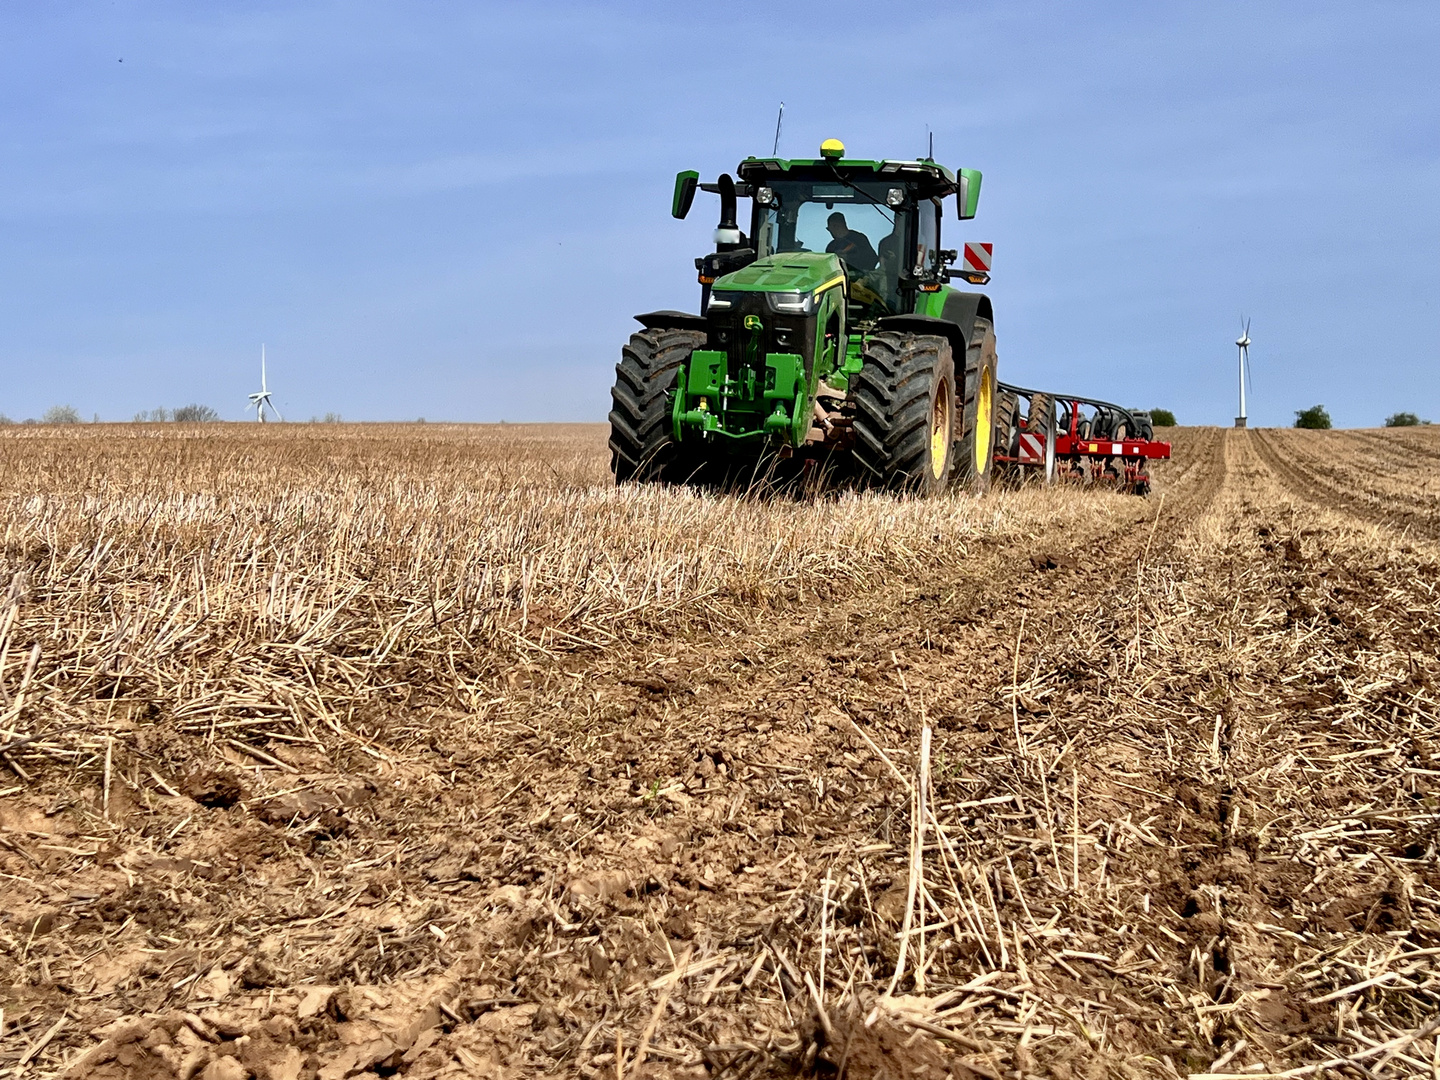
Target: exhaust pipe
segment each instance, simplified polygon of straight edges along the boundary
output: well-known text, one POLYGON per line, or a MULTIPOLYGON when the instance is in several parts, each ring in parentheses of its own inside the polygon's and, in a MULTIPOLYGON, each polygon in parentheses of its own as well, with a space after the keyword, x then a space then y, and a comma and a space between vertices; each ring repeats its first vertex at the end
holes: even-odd
POLYGON ((742 236, 737 223, 737 202, 734 181, 728 174, 721 174, 717 183, 721 204, 721 215, 719 224, 714 234, 716 250, 722 252, 736 250, 742 246, 742 236))
POLYGON ((745 260, 738 262, 724 257, 747 247, 746 240, 737 223, 737 197, 735 183, 729 174, 720 174, 714 189, 720 194, 721 208, 720 221, 714 233, 715 252, 695 261, 702 287, 701 306, 702 317, 707 313, 712 283, 718 277, 744 264, 745 260))

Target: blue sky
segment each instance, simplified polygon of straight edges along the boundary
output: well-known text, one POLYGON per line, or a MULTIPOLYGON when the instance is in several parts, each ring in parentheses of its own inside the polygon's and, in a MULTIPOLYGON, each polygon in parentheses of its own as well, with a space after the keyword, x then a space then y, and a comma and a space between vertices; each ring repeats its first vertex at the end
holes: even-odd
POLYGON ((933 129, 938 160, 985 171, 978 220, 946 223, 945 241, 991 240, 1002 380, 1174 410, 1184 423, 1228 423, 1235 410, 1235 339, 1242 310, 1254 319, 1252 424, 1289 424, 1296 409, 1324 402, 1339 425, 1372 425, 1399 408, 1440 420, 1440 122, 1440 5, 1433 3, 972 3, 492 4, 444 2, 52 3, 0 7, 0 412, 19 419, 61 402, 106 419, 197 401, 239 419, 266 343, 275 398, 288 419, 338 411, 348 419, 603 420, 615 360, 636 311, 697 305, 692 259, 708 249, 715 202, 702 194, 686 223, 667 215, 674 171, 697 167, 707 178, 771 147, 777 102, 787 102, 780 152, 811 157, 823 137, 840 137, 857 157, 916 157, 933 129))

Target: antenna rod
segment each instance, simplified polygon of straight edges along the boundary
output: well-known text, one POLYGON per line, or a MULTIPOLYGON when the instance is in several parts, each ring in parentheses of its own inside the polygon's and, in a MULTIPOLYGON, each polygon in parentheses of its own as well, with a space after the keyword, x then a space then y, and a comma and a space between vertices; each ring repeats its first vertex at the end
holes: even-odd
POLYGON ((781 100, 778 113, 774 141, 774 145, 772 149, 772 156, 778 156, 778 142, 780 135, 785 103, 781 100))

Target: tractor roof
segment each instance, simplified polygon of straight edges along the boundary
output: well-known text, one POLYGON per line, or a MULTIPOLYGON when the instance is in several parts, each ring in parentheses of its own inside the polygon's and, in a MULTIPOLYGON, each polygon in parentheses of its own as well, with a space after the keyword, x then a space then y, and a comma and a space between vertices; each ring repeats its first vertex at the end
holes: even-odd
POLYGON ((737 171, 740 177, 753 185, 764 183, 768 179, 801 179, 833 177, 837 171, 847 180, 893 180, 916 186, 921 197, 943 197, 957 191, 956 175, 948 168, 928 160, 803 159, 758 158, 750 157, 740 163, 737 171))

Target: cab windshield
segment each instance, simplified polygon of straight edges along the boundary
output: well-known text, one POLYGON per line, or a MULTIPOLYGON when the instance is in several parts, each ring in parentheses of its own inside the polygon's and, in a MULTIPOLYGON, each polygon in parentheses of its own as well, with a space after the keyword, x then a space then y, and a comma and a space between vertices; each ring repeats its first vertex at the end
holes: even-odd
POLYGON ((757 206, 756 245, 758 258, 790 252, 826 252, 838 255, 846 264, 852 302, 861 305, 863 318, 895 313, 900 310, 899 282, 911 212, 885 204, 892 184, 864 180, 850 184, 837 181, 777 181, 767 185, 773 193, 771 206, 757 206))

